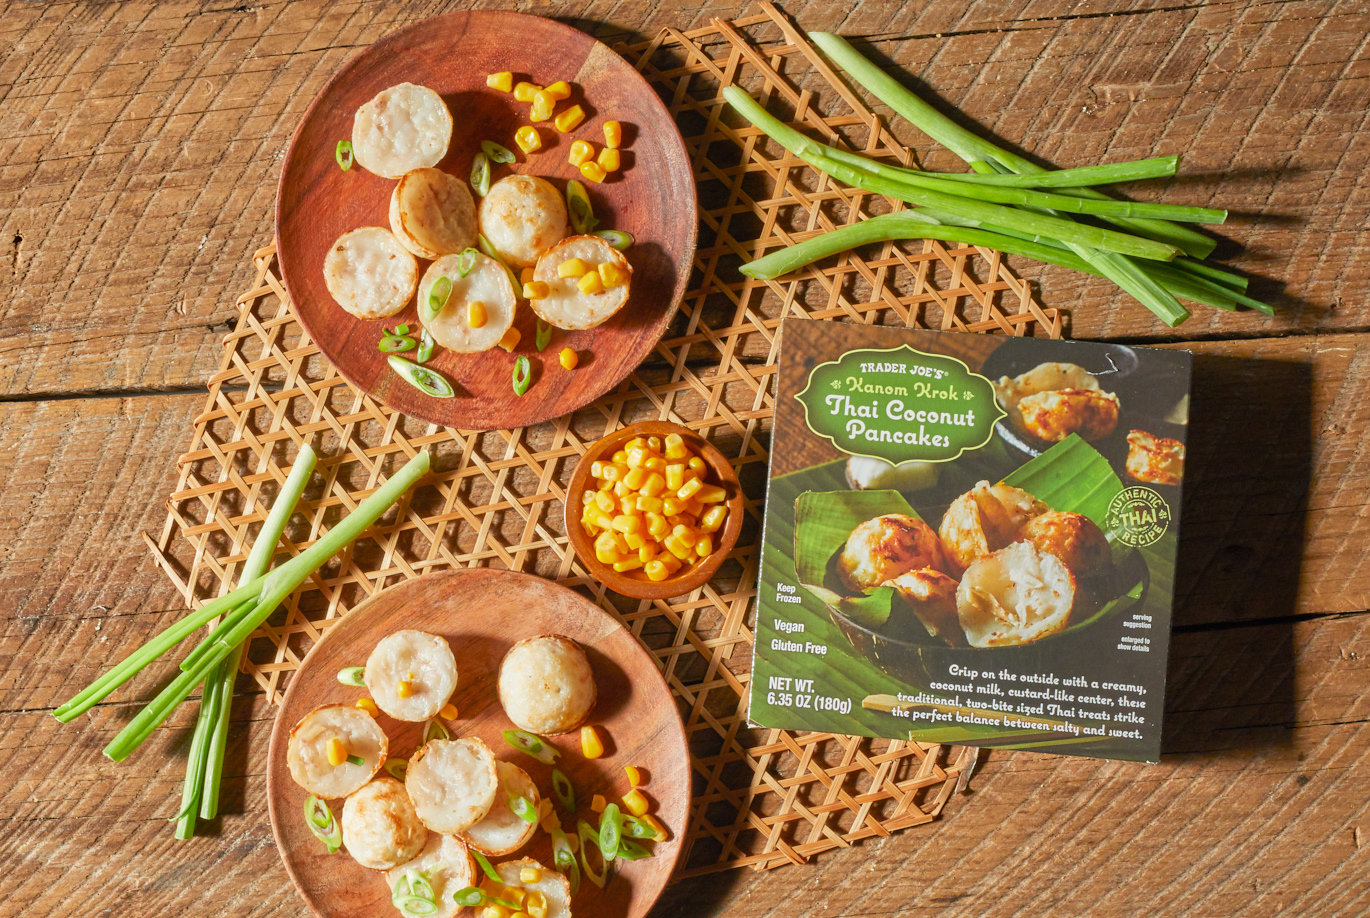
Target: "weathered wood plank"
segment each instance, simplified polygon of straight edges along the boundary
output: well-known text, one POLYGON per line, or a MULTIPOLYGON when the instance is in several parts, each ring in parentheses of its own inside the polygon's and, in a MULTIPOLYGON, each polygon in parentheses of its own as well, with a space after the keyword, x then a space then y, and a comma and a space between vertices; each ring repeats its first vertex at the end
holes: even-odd
MULTIPOLYGON (((250 252, 270 238, 277 166, 294 125, 319 87, 357 48, 402 25, 441 10, 443 5, 284 4, 279 2, 213 7, 191 4, 100 6, 10 4, 5 10, 0 68, 0 235, 8 293, 0 302, 0 395, 31 396, 45 393, 182 387, 198 384, 217 364, 219 336, 235 295, 251 281, 250 252)), ((1365 273, 1345 270, 1366 257, 1363 227, 1370 216, 1365 94, 1370 59, 1355 5, 1222 3, 1138 11, 1116 1, 1083 12, 1066 3, 977 4, 966 13, 933 3, 920 10, 877 4, 794 8, 801 25, 869 36, 873 47, 995 133, 1061 165, 1183 151, 1188 175, 1166 194, 1239 210, 1228 233, 1246 246, 1233 263, 1286 285, 1280 319, 1199 313, 1184 330, 1190 335, 1365 327, 1370 316, 1365 273)), ((1168 332, 1108 284, 1053 269, 1039 271, 1020 259, 1014 264, 1041 285, 1045 303, 1071 310, 1076 337, 1158 336, 1168 332)), ((639 6, 565 1, 535 7, 590 29, 684 27, 739 13, 744 4, 639 6)), ((1274 284, 1258 280, 1257 294, 1274 294, 1274 284)))
MULTIPOLYGON (((954 798, 939 824, 819 857, 814 866, 703 878, 669 890, 657 914, 743 913, 760 915, 919 914, 1012 915, 1031 905, 1040 914, 1130 914, 1144 900, 1159 914, 1265 914, 1314 906, 1317 914, 1359 916, 1370 904, 1359 837, 1370 811, 1363 788, 1370 775, 1370 704, 1357 689, 1369 676, 1370 614, 1179 634, 1174 642, 1166 758, 1157 767, 1000 751, 986 754, 969 796, 954 798)), ((0 838, 0 898, 40 915, 72 902, 84 902, 92 914, 157 914, 213 908, 228 915, 302 914, 273 847, 265 811, 264 760, 271 713, 259 695, 236 706, 223 816, 211 837, 176 843, 165 820, 175 811, 193 707, 184 709, 129 762, 115 766, 98 754, 131 711, 128 704, 109 705, 65 728, 40 711, 9 715, 0 748, 0 769, 17 777, 0 799, 6 829, 0 838)))

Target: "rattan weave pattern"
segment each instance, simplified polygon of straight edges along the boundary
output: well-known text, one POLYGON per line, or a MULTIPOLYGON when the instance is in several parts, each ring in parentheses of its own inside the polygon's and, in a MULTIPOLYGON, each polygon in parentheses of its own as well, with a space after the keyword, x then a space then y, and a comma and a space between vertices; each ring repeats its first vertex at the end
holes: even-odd
POLYGON ((281 546, 287 556, 300 552, 417 450, 432 450, 435 471, 372 530, 312 578, 252 640, 243 668, 274 701, 309 647, 340 614, 391 583, 445 567, 487 565, 540 574, 582 590, 619 617, 653 653, 677 699, 692 749, 696 793, 680 877, 743 865, 761 868, 803 862, 820 851, 932 821, 949 797, 967 759, 955 750, 913 743, 749 728, 745 716, 760 526, 779 320, 790 316, 1061 337, 1061 316, 1040 306, 994 251, 930 243, 910 247, 888 244, 776 283, 744 280, 734 268, 748 257, 888 207, 882 199, 840 188, 722 115, 721 87, 737 81, 813 132, 903 163, 911 159, 866 107, 830 73, 780 14, 767 5, 762 14, 688 33, 667 30, 649 44, 619 48, 655 85, 677 117, 700 182, 701 237, 692 282, 669 333, 646 363, 616 390, 572 415, 524 429, 475 432, 435 427, 394 413, 352 388, 318 352, 294 319, 269 246, 254 254, 255 283, 238 298, 239 316, 179 469, 164 529, 147 540, 163 570, 191 603, 221 594, 232 586, 254 535, 299 446, 308 441, 321 455, 317 473, 281 546), (589 580, 568 546, 561 517, 562 497, 576 460, 597 437, 646 417, 672 419, 709 436, 734 462, 751 502, 740 543, 712 582, 694 593, 658 603, 626 600, 589 580))

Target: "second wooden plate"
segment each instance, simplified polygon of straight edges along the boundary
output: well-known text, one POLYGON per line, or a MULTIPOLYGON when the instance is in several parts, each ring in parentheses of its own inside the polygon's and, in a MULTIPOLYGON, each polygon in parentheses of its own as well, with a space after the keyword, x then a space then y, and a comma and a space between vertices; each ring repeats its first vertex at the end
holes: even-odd
POLYGON ((278 187, 276 230, 279 264, 297 316, 315 343, 350 383, 392 408, 423 420, 461 428, 490 429, 529 425, 574 411, 613 388, 643 361, 664 333, 689 280, 697 233, 695 185, 683 142, 669 111, 643 77, 614 51, 582 32, 547 18, 505 11, 463 11, 435 17, 389 35, 348 62, 312 102, 288 148, 278 187), (451 110, 456 128, 441 169, 466 180, 482 141, 491 140, 515 150, 514 131, 528 122, 528 105, 484 85, 487 73, 505 71, 543 85, 562 79, 575 84, 572 99, 588 113, 583 125, 564 135, 547 123, 538 125, 544 147, 509 166, 494 166, 493 179, 515 172, 542 175, 563 191, 567 179, 581 177, 566 158, 571 141, 582 138, 601 148, 603 122, 617 119, 624 127, 623 168, 603 184, 586 183, 601 229, 626 230, 637 239, 627 256, 634 269, 630 300, 612 319, 597 328, 572 332, 554 330, 551 346, 539 354, 535 347, 536 316, 523 304, 515 324, 523 336, 513 355, 497 348, 476 354, 456 354, 440 348, 429 364, 453 381, 456 398, 432 398, 399 379, 376 348, 385 328, 402 322, 419 329, 414 303, 389 319, 368 321, 352 317, 333 301, 323 281, 322 264, 329 247, 343 233, 361 226, 388 226, 388 202, 396 181, 375 176, 356 164, 344 172, 335 161, 336 143, 350 138, 354 111, 381 90, 403 82, 419 83, 439 92, 451 110), (512 390, 513 363, 526 355, 534 366, 534 384, 522 398, 512 390), (581 366, 568 372, 558 364, 557 353, 568 345, 578 352, 581 366))
MULTIPOLYGON (((325 918, 351 918, 395 914, 383 873, 362 867, 343 851, 329 855, 302 819, 306 792, 292 781, 284 756, 290 730, 304 714, 321 704, 354 701, 366 691, 337 683, 338 670, 362 664, 379 639, 400 628, 413 628, 444 636, 452 646, 458 662, 459 686, 453 698, 460 719, 451 725, 454 736, 478 735, 501 757, 529 771, 544 796, 551 796, 550 767, 515 750, 503 740, 502 731, 512 727, 499 704, 496 685, 498 665, 505 652, 519 639, 548 632, 567 635, 584 646, 595 674, 599 699, 590 719, 607 739, 604 758, 589 760, 581 757, 577 732, 550 740, 563 753, 557 766, 570 777, 578 797, 578 817, 598 824, 588 805, 594 793, 615 801, 628 789, 622 766, 637 765, 648 775, 644 790, 656 803, 654 813, 672 835, 655 846, 655 857, 620 863, 602 891, 586 878, 572 904, 576 913, 618 918, 645 916, 665 886, 680 855, 688 816, 691 774, 686 739, 674 699, 648 652, 619 622, 582 595, 541 578, 499 570, 461 569, 428 575, 393 586, 356 607, 325 633, 293 676, 272 730, 268 770, 268 797, 273 832, 287 870, 314 913, 325 918)), ((396 722, 381 714, 378 721, 390 737, 391 756, 406 757, 418 746, 424 725, 396 722)), ((531 856, 551 867, 550 837, 540 830, 531 844, 513 857, 531 856)), ((575 822, 562 814, 563 826, 574 835, 575 822)), ((341 812, 341 801, 330 801, 336 818, 341 812)))

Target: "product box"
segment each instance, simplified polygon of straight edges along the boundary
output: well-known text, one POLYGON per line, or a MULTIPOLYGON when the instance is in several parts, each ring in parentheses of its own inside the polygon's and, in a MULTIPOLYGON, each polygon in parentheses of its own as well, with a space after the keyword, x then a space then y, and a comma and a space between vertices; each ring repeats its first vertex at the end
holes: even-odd
POLYGON ((749 718, 755 725, 1155 762, 1159 758, 1192 358, 1184 351, 1010 337, 918 331, 789 318, 782 325, 778 387, 765 515, 749 718))

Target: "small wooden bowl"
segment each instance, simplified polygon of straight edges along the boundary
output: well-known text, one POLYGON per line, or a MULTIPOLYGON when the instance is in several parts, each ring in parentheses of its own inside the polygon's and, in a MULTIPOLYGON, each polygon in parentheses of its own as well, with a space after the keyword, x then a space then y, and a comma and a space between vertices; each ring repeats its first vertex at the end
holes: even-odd
POLYGON ((745 500, 737 477, 729 460, 704 438, 685 427, 665 421, 647 421, 631 425, 599 440, 590 447, 573 472, 565 502, 565 524, 569 540, 577 556, 595 578, 614 591, 634 598, 654 600, 678 596, 702 586, 717 570, 737 542, 745 513, 745 500), (654 582, 643 576, 635 577, 640 571, 621 573, 599 561, 594 552, 593 539, 582 526, 583 493, 589 486, 591 465, 595 461, 611 455, 634 437, 658 436, 663 438, 672 433, 680 435, 709 467, 708 482, 723 486, 727 492, 728 517, 722 530, 716 534, 718 543, 710 555, 668 579, 654 582))

